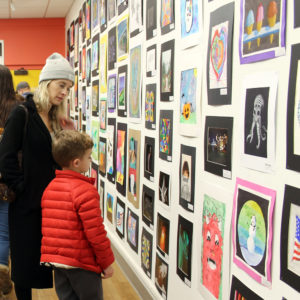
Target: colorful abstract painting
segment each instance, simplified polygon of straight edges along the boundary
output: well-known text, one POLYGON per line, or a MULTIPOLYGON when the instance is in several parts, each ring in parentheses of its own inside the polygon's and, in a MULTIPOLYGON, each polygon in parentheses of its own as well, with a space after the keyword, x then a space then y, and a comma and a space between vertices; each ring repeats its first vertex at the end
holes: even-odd
POLYGON ((114 203, 114 196, 108 192, 107 193, 106 205, 107 219, 111 222, 109 223, 113 224, 113 219, 114 203))
POLYGON ((139 223, 139 219, 137 215, 130 209, 128 207, 127 214, 127 241, 131 248, 136 252, 138 252, 138 241, 139 223))
POLYGON ((128 35, 128 15, 127 15, 120 19, 120 20, 117 26, 117 48, 118 54, 117 52, 118 61, 121 61, 127 58, 128 54, 128 44, 129 40, 128 35))
POLYGON ((113 74, 108 77, 108 84, 107 99, 107 103, 108 111, 113 113, 116 107, 116 99, 117 93, 116 95, 117 87, 117 83, 116 74, 113 74))
POLYGON ((143 229, 141 239, 141 264, 142 268, 149 278, 151 278, 152 272, 152 254, 153 242, 153 238, 151 234, 144 228, 143 229))
POLYGON ((99 148, 99 172, 100 172, 102 176, 106 176, 106 138, 100 137, 99 148))
POLYGON ((124 183, 125 162, 125 136, 126 132, 121 130, 118 130, 117 133, 117 156, 116 161, 117 173, 117 177, 116 181, 121 185, 125 184, 124 183))
POLYGON ((99 69, 100 93, 102 93, 103 94, 107 92, 107 34, 103 34, 102 36, 101 34, 100 47, 100 62, 99 69))
POLYGON ((108 102, 104 99, 103 99, 101 100, 100 101, 100 129, 102 132, 106 130, 106 111, 107 113, 106 106, 106 102, 108 102))
POLYGON ((125 237, 124 236, 124 232, 125 232, 124 228, 125 222, 125 203, 122 201, 117 197, 116 210, 116 231, 121 238, 125 237))
POLYGON ((99 121, 95 120, 92 120, 91 133, 93 141, 92 156, 93 161, 98 162, 99 144, 99 121))

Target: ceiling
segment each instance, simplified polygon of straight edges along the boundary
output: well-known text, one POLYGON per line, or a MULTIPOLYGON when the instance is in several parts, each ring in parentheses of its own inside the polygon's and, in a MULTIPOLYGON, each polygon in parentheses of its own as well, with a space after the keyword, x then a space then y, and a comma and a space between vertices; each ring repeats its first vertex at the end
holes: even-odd
POLYGON ((61 18, 65 17, 75 1, 76 0, 0 0, 0 19, 21 18, 61 18))

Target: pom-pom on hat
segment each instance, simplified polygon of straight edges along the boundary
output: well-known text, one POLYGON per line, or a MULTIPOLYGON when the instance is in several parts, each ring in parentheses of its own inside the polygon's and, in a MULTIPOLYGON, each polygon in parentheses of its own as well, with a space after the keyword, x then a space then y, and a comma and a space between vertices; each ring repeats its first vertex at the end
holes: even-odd
POLYGON ((57 53, 53 53, 46 59, 46 63, 42 70, 40 74, 39 81, 39 83, 46 80, 64 79, 69 80, 74 84, 75 77, 74 72, 70 64, 69 63, 61 54, 57 53))

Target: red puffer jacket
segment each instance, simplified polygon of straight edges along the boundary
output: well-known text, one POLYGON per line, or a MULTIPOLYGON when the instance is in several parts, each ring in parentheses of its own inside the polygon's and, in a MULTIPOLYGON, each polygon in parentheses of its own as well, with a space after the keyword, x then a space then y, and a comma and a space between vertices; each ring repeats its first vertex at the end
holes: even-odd
POLYGON ((41 262, 49 262, 63 264, 92 271, 100 274, 105 269, 114 262, 114 256, 110 246, 110 241, 106 235, 100 210, 99 195, 96 189, 93 185, 94 179, 70 170, 56 170, 56 177, 50 183, 45 190, 42 199, 42 231, 41 262))

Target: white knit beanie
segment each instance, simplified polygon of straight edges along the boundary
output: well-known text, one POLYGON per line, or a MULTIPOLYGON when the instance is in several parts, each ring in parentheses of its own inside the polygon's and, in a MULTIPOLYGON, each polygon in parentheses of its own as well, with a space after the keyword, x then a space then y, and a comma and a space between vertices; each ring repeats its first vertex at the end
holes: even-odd
POLYGON ((74 72, 70 64, 69 63, 61 54, 57 53, 53 53, 46 59, 46 63, 42 70, 40 74, 39 81, 39 83, 46 80, 62 79, 66 79, 72 81, 72 83, 74 83, 75 77, 74 72))

